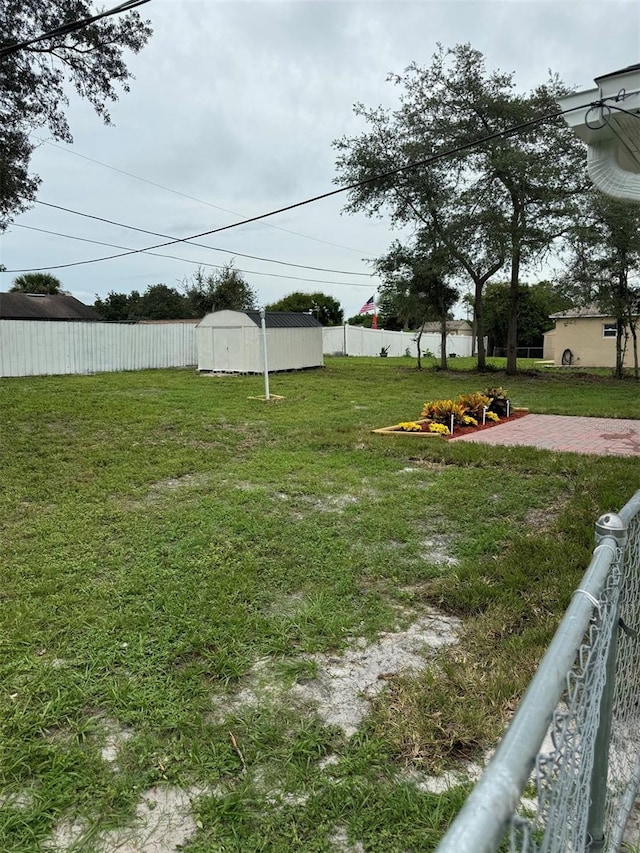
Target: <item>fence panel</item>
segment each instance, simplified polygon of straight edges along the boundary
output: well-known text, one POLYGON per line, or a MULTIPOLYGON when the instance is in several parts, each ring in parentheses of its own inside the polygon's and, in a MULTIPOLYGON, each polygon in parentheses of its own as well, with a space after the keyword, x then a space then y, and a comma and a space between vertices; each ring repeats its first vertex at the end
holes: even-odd
POLYGON ((147 325, 86 322, 0 320, 0 377, 88 373, 190 366, 197 363, 195 336, 195 326, 191 324, 171 324, 147 325))
POLYGON ((626 823, 640 782, 640 655, 639 648, 640 490, 618 515, 605 515, 596 523, 597 545, 588 569, 512 721, 485 772, 437 849, 438 853, 492 853, 502 848, 521 853, 567 853, 620 850, 626 823), (535 806, 522 796, 529 782, 536 786, 535 806))
MULTIPOLYGON (((415 357, 417 353, 415 332, 379 330, 345 324, 339 327, 327 327, 323 329, 323 350, 325 355, 378 356, 385 347, 389 357, 399 357, 408 354, 415 357)), ((473 340, 471 336, 463 335, 448 335, 447 340, 447 355, 461 356, 472 356, 473 340)), ((420 343, 422 352, 429 351, 439 358, 441 347, 441 339, 439 334, 423 333, 420 343)))

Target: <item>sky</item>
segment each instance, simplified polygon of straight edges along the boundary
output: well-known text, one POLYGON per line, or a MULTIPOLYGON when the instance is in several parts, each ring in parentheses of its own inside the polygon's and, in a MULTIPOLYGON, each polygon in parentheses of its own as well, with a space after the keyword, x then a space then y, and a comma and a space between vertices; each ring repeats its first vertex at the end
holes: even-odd
MULTIPOLYGON (((324 292, 339 300, 346 317, 356 314, 379 284, 368 261, 383 254, 402 233, 393 230, 387 215, 379 219, 344 213, 345 194, 198 240, 217 250, 184 244, 156 250, 173 258, 141 254, 63 268, 58 266, 103 257, 119 250, 70 238, 80 237, 133 249, 147 247, 162 240, 121 227, 127 225, 181 238, 255 216, 335 189, 335 139, 360 133, 365 127, 353 113, 353 105, 395 107, 399 90, 385 79, 389 73, 400 73, 412 62, 428 67, 438 42, 448 47, 467 42, 484 54, 487 69, 513 72, 518 90, 527 91, 546 80, 550 69, 577 90, 593 88, 594 77, 640 62, 640 4, 635 0, 346 0, 152 0, 139 10, 152 24, 155 33, 140 54, 127 58, 135 79, 110 110, 114 126, 106 127, 89 105, 70 92, 69 118, 74 144, 55 143, 45 129, 33 132, 38 144, 31 167, 42 179, 37 201, 121 223, 115 226, 39 204, 20 216, 0 238, 0 261, 9 271, 43 268, 59 277, 65 289, 88 305, 112 291, 126 293, 160 283, 179 288, 202 266, 205 273, 234 259, 263 306, 297 290, 324 292), (240 257, 240 253, 324 270, 328 272, 240 257)), ((0 290, 9 290, 16 272, 0 273, 0 290)))

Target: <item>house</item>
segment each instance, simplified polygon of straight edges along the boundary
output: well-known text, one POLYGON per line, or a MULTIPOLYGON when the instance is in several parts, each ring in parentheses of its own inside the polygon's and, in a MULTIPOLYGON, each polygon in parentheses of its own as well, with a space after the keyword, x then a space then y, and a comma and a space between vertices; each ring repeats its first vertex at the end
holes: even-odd
MULTIPOLYGON (((605 367, 614 368, 616 363, 616 344, 617 324, 615 318, 592 306, 588 307, 570 309, 550 316, 555 322, 555 328, 544 334, 544 342, 543 359, 553 361, 555 366, 605 367)), ((629 345, 625 354, 624 366, 628 367, 633 365, 633 352, 629 345)))
MULTIPOLYGON (((223 310, 208 314, 199 322, 195 330, 199 371, 241 373, 261 373, 264 369, 264 354, 260 312, 223 310)), ((292 370, 323 366, 323 343, 322 326, 311 314, 288 312, 265 312, 265 318, 268 372, 292 370)))
POLYGON ((18 292, 1 292, 0 297, 0 320, 35 320, 98 321, 103 319, 99 312, 92 307, 86 305, 69 294, 37 294, 18 292))
MULTIPOLYGON (((448 320, 446 326, 447 336, 454 335, 473 336, 473 326, 471 322, 467 320, 448 320)), ((434 322, 425 322, 422 328, 423 332, 433 334, 441 334, 441 323, 437 321, 434 322)))

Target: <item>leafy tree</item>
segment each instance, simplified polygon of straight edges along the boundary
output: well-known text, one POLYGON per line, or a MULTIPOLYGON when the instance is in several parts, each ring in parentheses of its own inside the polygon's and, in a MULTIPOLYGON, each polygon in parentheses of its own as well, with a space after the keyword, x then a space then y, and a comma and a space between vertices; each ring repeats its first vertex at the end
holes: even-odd
POLYGON ((447 253, 436 249, 430 250, 419 242, 412 247, 404 246, 396 241, 387 255, 377 260, 376 267, 383 280, 380 290, 380 303, 388 311, 394 311, 397 317, 405 323, 407 328, 411 325, 419 329, 416 341, 419 369, 421 365, 421 339, 424 323, 435 320, 440 322, 441 334, 441 369, 447 369, 446 338, 446 326, 450 311, 458 297, 458 291, 446 282, 446 269, 447 253))
POLYGON ((288 311, 310 313, 324 326, 330 326, 341 325, 343 321, 343 311, 338 301, 332 297, 320 292, 310 293, 294 292, 276 302, 266 306, 267 311, 288 311))
MULTIPOLYGON (((72 143, 72 137, 65 113, 68 105, 67 83, 71 82, 79 95, 88 100, 106 124, 111 124, 106 104, 117 99, 117 86, 128 92, 131 76, 122 57, 126 49, 138 53, 150 38, 151 28, 135 10, 126 14, 104 18, 78 30, 53 36, 2 56, 0 62, 0 230, 5 229, 15 215, 25 210, 35 197, 40 178, 29 173, 30 160, 34 145, 29 135, 34 129, 45 128, 56 139, 72 143)), ((0 46, 21 43, 94 14, 90 0, 4 0, 0 23, 0 46)))
POLYGON ((57 277, 49 273, 34 272, 32 273, 25 273, 17 276, 13 281, 10 292, 20 292, 44 294, 59 294, 62 290, 62 283, 57 277))
POLYGON ((136 289, 129 294, 110 292, 104 300, 97 297, 94 306, 102 315, 105 320, 115 321, 136 320, 166 320, 189 319, 196 317, 191 301, 177 290, 162 284, 150 285, 142 295, 136 289))
POLYGON ((257 306, 257 295, 254 289, 247 282, 239 271, 235 269, 232 260, 219 271, 205 275, 203 268, 198 268, 191 281, 187 281, 182 285, 185 293, 193 308, 193 316, 201 317, 214 311, 227 310, 234 310, 238 311, 255 310, 257 306))
MULTIPOLYGON (((542 347, 544 333, 553 328, 553 322, 550 318, 551 314, 567 309, 571 305, 571 301, 556 286, 547 280, 530 285, 521 283, 518 295, 518 346, 523 347, 542 347)), ((485 328, 489 343, 489 351, 493 351, 496 347, 503 348, 507 346, 510 299, 510 288, 508 283, 489 283, 484 294, 485 328)))
POLYGON ((102 316, 105 320, 112 321, 121 321, 131 319, 130 312, 133 303, 139 301, 140 295, 137 291, 133 291, 129 295, 110 291, 105 299, 102 299, 96 295, 96 299, 94 303, 94 307, 102 316))
POLYGON ((446 50, 440 45, 428 69, 411 64, 402 75, 390 75, 389 80, 401 88, 400 107, 394 111, 357 105, 354 110, 371 128, 359 136, 337 140, 339 181, 350 183, 369 179, 350 191, 347 212, 363 211, 372 216, 389 210, 393 225, 411 225, 421 232, 422 242, 447 252, 450 270, 473 281, 479 368, 485 365, 482 295, 485 284, 508 263, 510 280, 508 373, 516 370, 517 307, 521 270, 542 258, 566 226, 573 198, 582 188, 583 150, 568 128, 561 122, 536 124, 521 130, 517 136, 501 136, 481 145, 476 141, 557 110, 555 99, 566 91, 556 77, 527 95, 516 95, 513 75, 499 72, 486 73, 483 55, 468 44, 446 50), (375 180, 375 176, 433 156, 439 158, 422 167, 410 169, 375 180))
POLYGON ((135 319, 160 320, 185 319, 195 318, 192 302, 185 295, 175 289, 163 284, 157 284, 148 287, 144 293, 134 304, 130 305, 130 318, 135 319))
POLYGON ((570 253, 565 286, 565 293, 573 299, 575 304, 594 305, 614 317, 617 323, 615 376, 622 379, 626 345, 630 334, 633 342, 634 374, 637 379, 640 375, 638 356, 637 325, 640 312, 640 207, 632 203, 615 200, 592 189, 588 196, 581 217, 577 220, 570 237, 570 253))

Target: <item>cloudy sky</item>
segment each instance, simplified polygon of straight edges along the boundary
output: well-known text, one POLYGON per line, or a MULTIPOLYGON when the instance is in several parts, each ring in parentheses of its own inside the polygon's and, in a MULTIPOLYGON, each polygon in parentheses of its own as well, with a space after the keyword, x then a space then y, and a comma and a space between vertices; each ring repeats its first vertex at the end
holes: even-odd
MULTIPOLYGON (((37 204, 0 237, 0 261, 10 270, 48 268, 62 280, 64 288, 88 304, 111 291, 128 292, 161 282, 174 287, 191 276, 199 264, 221 265, 233 257, 264 305, 296 290, 320 290, 339 299, 347 317, 355 313, 377 287, 366 260, 384 252, 395 236, 388 221, 340 213, 345 199, 339 196, 198 241, 218 249, 181 245, 159 250, 173 258, 144 254, 58 269, 59 265, 101 257, 117 250, 45 231, 138 249, 161 241, 121 227, 126 224, 180 238, 222 226, 331 190, 336 171, 332 140, 362 130, 352 111, 353 104, 394 106, 397 90, 384 80, 389 72, 401 72, 411 61, 427 66, 439 41, 447 48, 466 41, 484 53, 488 70, 514 71, 518 87, 526 91, 546 79, 550 68, 569 86, 592 88, 594 77, 640 61, 640 4, 635 0, 396 0, 250 0, 152 0, 140 10, 155 29, 149 45, 128 63, 137 79, 111 110, 114 127, 105 127, 88 106, 73 97, 69 113, 74 145, 53 144, 44 131, 35 135, 43 141, 33 156, 33 168, 42 178, 39 201, 122 223, 111 225, 37 204), (323 272, 241 257, 240 253, 339 272, 323 272)), ((8 290, 16 273, 0 273, 0 290, 8 290)))

